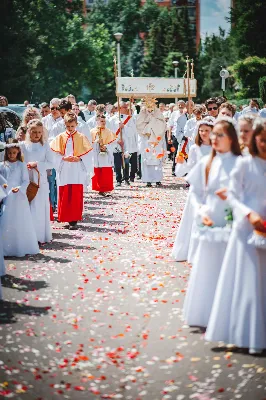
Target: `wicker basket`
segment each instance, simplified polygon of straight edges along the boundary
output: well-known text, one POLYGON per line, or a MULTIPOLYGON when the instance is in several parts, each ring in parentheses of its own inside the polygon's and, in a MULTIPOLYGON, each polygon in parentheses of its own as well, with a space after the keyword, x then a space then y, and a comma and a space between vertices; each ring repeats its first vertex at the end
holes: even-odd
POLYGON ((40 173, 37 168, 34 168, 38 174, 38 184, 37 184, 34 182, 30 181, 29 185, 28 185, 26 193, 29 203, 36 197, 38 190, 40 186, 40 173))

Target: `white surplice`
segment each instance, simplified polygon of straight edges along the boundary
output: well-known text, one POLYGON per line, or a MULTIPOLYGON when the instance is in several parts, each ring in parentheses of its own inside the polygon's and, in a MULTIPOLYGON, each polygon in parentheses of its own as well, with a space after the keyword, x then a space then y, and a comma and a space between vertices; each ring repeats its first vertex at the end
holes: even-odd
MULTIPOLYGON (((54 125, 50 132, 49 138, 49 142, 51 141, 61 133, 65 132, 66 130, 65 122, 64 119, 62 119, 54 125)), ((84 134, 89 140, 91 144, 92 141, 91 138, 90 129, 87 124, 88 123, 78 121, 77 127, 77 131, 84 134)))
MULTIPOLYGON (((194 209, 191 203, 190 194, 190 190, 185 205, 185 206, 175 240, 173 249, 172 256, 176 261, 180 261, 187 260, 190 243, 193 239, 191 238, 192 228, 194 220, 194 209)), ((211 152, 211 145, 203 145, 199 146, 195 144, 190 148, 187 166, 188 173, 199 162, 201 158, 207 155, 211 152)))
POLYGON ((229 244, 223 262, 207 331, 205 338, 210 341, 223 341, 227 343, 232 343, 239 347, 256 348, 266 348, 266 238, 253 237, 253 228, 246 216, 252 211, 256 212, 266 221, 266 161, 257 157, 247 156, 238 160, 236 167, 232 172, 228 199, 234 211, 235 219, 229 244), (264 248, 256 247, 264 242, 264 248))
POLYGON ((39 247, 28 200, 26 195, 26 191, 29 184, 29 177, 27 167, 25 163, 18 161, 11 163, 7 161, 0 164, 0 173, 6 180, 8 185, 7 190, 8 195, 4 201, 3 214, 0 220, 1 229, 3 240, 3 250, 4 256, 9 256, 22 257, 28 254, 35 254, 39 253, 39 247), (17 193, 13 193, 11 189, 17 187, 20 189, 17 193))
MULTIPOLYGON (((36 197, 30 202, 30 207, 38 241, 41 243, 45 243, 51 241, 52 237, 50 221, 49 185, 47 179, 47 169, 54 169, 53 155, 48 143, 47 142, 42 145, 41 143, 23 142, 22 149, 26 163, 31 162, 36 162, 38 171, 40 172, 40 185, 36 197)), ((32 168, 29 172, 29 177, 31 181, 38 183, 38 177, 37 172, 32 168)))
POLYGON ((64 119, 60 116, 56 119, 54 119, 52 114, 48 114, 48 115, 42 118, 42 122, 44 126, 47 130, 48 131, 48 135, 49 141, 52 136, 52 128, 59 122, 63 120, 64 119))
POLYGON ((58 153, 53 152, 55 167, 57 174, 57 182, 58 186, 62 186, 76 184, 83 184, 83 190, 87 192, 87 188, 89 175, 92 175, 93 171, 93 161, 92 157, 93 151, 81 156, 81 162, 72 162, 64 161, 62 157, 69 156, 73 156, 73 139, 71 134, 67 140, 64 156, 58 153))
POLYGON ((222 263, 231 230, 226 218, 229 214, 230 206, 228 202, 220 199, 215 193, 219 188, 229 187, 229 176, 231 171, 235 165, 237 157, 230 152, 221 154, 217 153, 212 162, 207 185, 206 184, 206 168, 209 158, 209 156, 203 158, 189 174, 187 179, 190 184, 191 200, 194 208, 195 218, 197 222, 197 226, 195 234, 195 238, 199 240, 188 285, 184 306, 184 319, 190 325, 206 327, 208 323, 209 318, 222 263), (202 226, 202 216, 208 215, 213 222, 213 227, 202 226))
MULTIPOLYGON (((134 116, 131 116, 130 118, 122 130, 122 138, 124 142, 124 152, 133 153, 138 152, 138 134, 136 126, 136 120, 134 116)), ((127 120, 129 116, 124 114, 120 114, 120 121, 118 115, 119 114, 115 114, 109 121, 111 128, 110 128, 112 132, 116 133, 118 131, 120 122, 124 123, 126 119, 127 120)), ((120 140, 121 140, 121 133, 119 132, 118 136, 117 134, 116 142, 120 140)), ((114 147, 118 149, 120 151, 122 151, 120 146, 117 143, 114 147)))

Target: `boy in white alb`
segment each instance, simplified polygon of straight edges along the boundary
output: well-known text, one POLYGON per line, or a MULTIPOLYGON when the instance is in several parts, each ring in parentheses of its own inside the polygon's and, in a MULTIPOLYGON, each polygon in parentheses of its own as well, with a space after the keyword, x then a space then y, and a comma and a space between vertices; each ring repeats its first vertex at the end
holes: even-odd
POLYGON ((69 222, 69 229, 76 229, 77 221, 82 220, 83 204, 83 191, 87 184, 87 176, 92 170, 92 147, 87 137, 83 134, 77 131, 77 117, 72 111, 65 115, 64 120, 67 130, 56 137, 50 144, 51 148, 55 153, 55 159, 57 174, 57 178, 59 190, 58 209, 58 222, 69 222))

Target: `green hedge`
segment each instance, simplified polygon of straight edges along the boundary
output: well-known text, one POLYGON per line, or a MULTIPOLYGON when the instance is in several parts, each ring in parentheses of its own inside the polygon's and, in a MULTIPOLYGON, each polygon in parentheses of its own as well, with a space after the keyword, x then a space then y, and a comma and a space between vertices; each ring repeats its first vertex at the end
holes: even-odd
POLYGON ((266 103, 266 76, 264 76, 259 79, 259 87, 260 97, 265 105, 266 103))
POLYGON ((240 91, 235 96, 240 99, 243 98, 254 98, 260 96, 259 91, 258 82, 260 78, 266 76, 266 58, 260 58, 255 56, 253 57, 249 57, 243 60, 239 61, 230 67, 229 66, 229 70, 241 88, 240 91))

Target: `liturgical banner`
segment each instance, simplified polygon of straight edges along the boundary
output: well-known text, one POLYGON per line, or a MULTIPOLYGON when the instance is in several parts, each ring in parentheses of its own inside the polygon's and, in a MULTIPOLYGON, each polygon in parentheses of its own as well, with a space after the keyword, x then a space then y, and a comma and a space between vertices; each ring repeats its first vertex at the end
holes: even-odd
MULTIPOLYGON (((138 98, 146 96, 152 96, 158 98, 172 98, 176 97, 180 98, 184 97, 188 97, 188 79, 180 78, 159 78, 125 77, 117 77, 116 80, 116 93, 118 97, 124 97, 128 98, 133 97, 138 98)), ((196 79, 189 79, 190 91, 190 97, 196 97, 197 87, 197 83, 196 79)))

